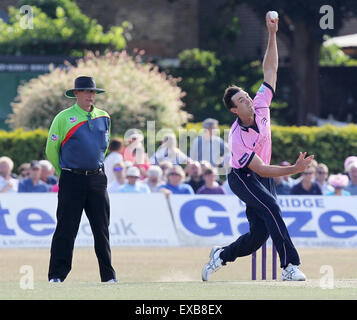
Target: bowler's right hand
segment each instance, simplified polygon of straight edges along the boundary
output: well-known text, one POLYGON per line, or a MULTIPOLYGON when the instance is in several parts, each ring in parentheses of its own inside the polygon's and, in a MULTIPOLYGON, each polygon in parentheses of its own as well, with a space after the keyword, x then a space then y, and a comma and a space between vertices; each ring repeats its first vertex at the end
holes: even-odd
POLYGON ((301 151, 299 155, 299 156, 295 163, 294 168, 296 169, 296 173, 299 173, 305 171, 306 168, 310 165, 311 165, 313 158, 314 160, 314 155, 311 155, 305 159, 307 152, 302 153, 301 151))

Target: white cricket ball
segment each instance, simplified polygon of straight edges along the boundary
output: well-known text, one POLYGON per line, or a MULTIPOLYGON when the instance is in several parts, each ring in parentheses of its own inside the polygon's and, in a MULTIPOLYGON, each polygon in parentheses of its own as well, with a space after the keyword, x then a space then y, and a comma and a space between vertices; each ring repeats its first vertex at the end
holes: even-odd
POLYGON ((270 16, 271 20, 275 21, 278 17, 278 13, 275 11, 270 11, 270 16))

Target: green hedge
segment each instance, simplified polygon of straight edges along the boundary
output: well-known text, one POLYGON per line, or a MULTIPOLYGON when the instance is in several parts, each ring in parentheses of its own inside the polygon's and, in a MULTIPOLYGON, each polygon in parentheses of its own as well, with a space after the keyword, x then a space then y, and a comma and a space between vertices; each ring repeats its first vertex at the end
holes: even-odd
POLYGON ((357 155, 357 125, 351 125, 343 127, 338 127, 330 125, 326 125, 322 127, 292 127, 272 126, 272 138, 273 150, 272 163, 277 163, 284 159, 293 163, 297 159, 299 151, 305 151, 309 154, 314 154, 315 158, 318 163, 325 163, 329 168, 332 173, 340 173, 344 171, 344 162, 347 157, 353 155, 357 155))
POLYGON ((45 159, 45 148, 47 137, 47 130, 38 129, 33 131, 25 131, 21 129, 18 129, 10 132, 4 131, 0 131, 0 156, 7 156, 11 158, 14 162, 14 172, 17 173, 17 169, 19 165, 26 162, 30 162, 32 160, 38 160, 45 159))
MULTIPOLYGON (((294 163, 300 151, 315 155, 315 159, 320 163, 326 163, 332 173, 344 172, 344 160, 351 155, 357 155, 357 125, 351 125, 344 127, 338 127, 327 125, 322 127, 292 127, 272 126, 272 141, 273 147, 272 164, 277 164, 283 160, 286 160, 294 163)), ((47 136, 47 130, 42 130, 26 131, 19 129, 11 132, 0 131, 0 156, 6 155, 13 159, 15 166, 15 170, 20 164, 36 159, 45 159, 45 147, 47 136)), ((201 123, 187 124, 186 130, 200 130, 202 127, 201 123)), ((223 130, 230 130, 227 126, 220 126, 221 137, 223 137, 223 130)), ((189 140, 188 142, 188 151, 189 149, 189 140)))

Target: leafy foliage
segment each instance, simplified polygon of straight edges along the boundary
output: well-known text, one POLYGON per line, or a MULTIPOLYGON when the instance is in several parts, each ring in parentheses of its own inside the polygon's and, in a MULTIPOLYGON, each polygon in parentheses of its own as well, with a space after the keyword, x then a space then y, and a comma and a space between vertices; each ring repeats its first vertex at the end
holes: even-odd
POLYGON ((33 29, 21 28, 21 19, 19 19, 19 9, 11 6, 8 8, 10 20, 8 24, 0 19, 0 54, 10 54, 21 55, 32 54, 49 55, 82 56, 86 50, 99 51, 103 53, 105 49, 120 50, 126 46, 125 34, 131 27, 130 23, 125 22, 120 26, 112 26, 108 32, 103 32, 103 27, 97 23, 97 21, 88 17, 82 13, 75 2, 71 0, 41 0, 37 1, 33 0, 27 1, 20 1, 20 5, 24 4, 32 6, 33 12, 33 29))
POLYGON ((352 58, 346 54, 340 49, 338 45, 334 44, 331 44, 331 45, 324 46, 326 45, 321 46, 320 59, 320 66, 357 66, 357 60, 352 58))
MULTIPOLYGON (((223 55, 218 58, 216 52, 205 50, 201 50, 196 48, 185 50, 179 54, 180 64, 181 68, 169 70, 171 73, 178 77, 182 78, 180 85, 187 95, 182 99, 185 103, 185 110, 193 115, 195 122, 203 121, 205 118, 210 117, 217 119, 221 124, 231 124, 233 119, 232 115, 225 107, 222 101, 224 90, 230 85, 234 84, 241 87, 254 97, 262 82, 263 78, 263 73, 260 61, 250 61, 235 59, 230 59, 223 55)), ((279 116, 274 120, 285 124, 284 118, 285 110, 287 103, 278 98, 272 102, 272 108, 279 111, 274 115, 279 116)))
POLYGON ((88 53, 85 58, 78 60, 76 67, 69 65, 69 71, 57 68, 48 74, 41 75, 18 87, 18 95, 12 104, 13 112, 10 116, 9 124, 13 129, 22 127, 28 129, 44 128, 48 129, 55 115, 62 110, 74 104, 75 101, 64 97, 64 92, 73 87, 73 82, 76 77, 83 75, 89 75, 94 77, 98 88, 104 88, 107 92, 96 97, 96 106, 105 110, 111 115, 112 123, 112 133, 117 134, 124 133, 128 128, 146 129, 146 121, 155 121, 156 128, 166 127, 171 128, 179 127, 188 120, 190 114, 181 110, 183 103, 181 99, 184 94, 177 85, 178 79, 159 71, 157 67, 151 64, 141 64, 141 54, 133 57, 123 52, 109 52, 103 56, 88 53))

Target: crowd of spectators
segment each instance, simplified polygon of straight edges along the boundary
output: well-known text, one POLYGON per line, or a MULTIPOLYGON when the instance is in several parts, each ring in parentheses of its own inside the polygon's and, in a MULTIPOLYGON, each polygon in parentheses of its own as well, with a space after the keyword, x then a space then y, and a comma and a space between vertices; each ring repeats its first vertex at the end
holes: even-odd
MULTIPOLYGON (((213 119, 206 119, 203 123, 204 132, 192 141, 188 156, 177 147, 176 135, 169 133, 164 136, 161 144, 150 158, 146 154, 143 142, 144 138, 139 132, 134 132, 123 140, 116 138, 112 139, 104 163, 105 172, 107 176, 109 193, 152 193, 161 192, 166 195, 175 194, 233 194, 226 179, 225 175, 218 174, 218 169, 224 167, 228 162, 230 153, 227 145, 215 132, 218 128, 218 122, 213 119)), ((277 195, 357 195, 357 156, 349 156, 344 163, 344 173, 334 174, 329 175, 329 170, 326 164, 314 162, 298 177, 287 176, 274 178, 277 195)), ((52 165, 48 160, 33 161, 21 164, 15 173, 13 160, 3 155, 0 159, 0 193, 9 192, 58 192, 58 178, 52 165)), ((286 161, 281 161, 280 166, 286 166, 291 164, 286 161)))

